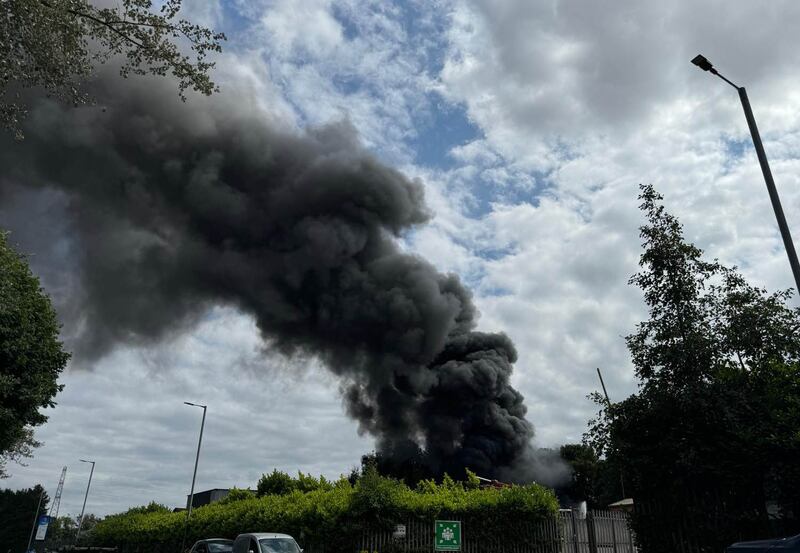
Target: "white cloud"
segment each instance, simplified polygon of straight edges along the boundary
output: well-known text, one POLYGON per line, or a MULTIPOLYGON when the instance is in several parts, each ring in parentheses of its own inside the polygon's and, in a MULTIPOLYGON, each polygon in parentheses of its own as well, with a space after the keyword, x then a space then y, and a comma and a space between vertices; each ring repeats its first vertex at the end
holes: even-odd
POLYGON ((344 417, 333 377, 311 360, 289 360, 273 355, 264 356, 254 321, 229 309, 214 309, 198 329, 165 345, 147 350, 120 349, 89 371, 70 370, 63 378, 65 388, 58 398, 58 405, 47 412, 50 421, 35 433, 44 444, 27 467, 11 466, 13 475, 4 485, 21 488, 41 481, 53 496, 62 465, 69 466, 60 513, 79 514, 90 467, 78 461, 79 457, 97 461, 86 512, 106 514, 154 500, 172 507, 183 505, 189 492, 202 411, 182 404, 183 400, 209 405, 195 491, 236 486, 254 488, 259 476, 275 467, 293 473, 298 470, 335 478, 360 462, 360 456, 372 448, 372 439, 358 436, 356 424, 344 417))
MULTIPOLYGON (((636 390, 623 338, 645 314, 639 293, 627 285, 639 256, 637 183, 650 181, 666 196, 665 205, 684 222, 687 237, 727 264, 739 264, 748 277, 775 290, 793 283, 736 94, 729 86, 688 64, 695 53, 704 52, 728 77, 747 86, 794 236, 800 239, 800 88, 796 70, 800 57, 793 34, 800 10, 795 2, 615 2, 411 2, 418 23, 427 33, 412 35, 396 5, 349 1, 242 3, 237 8, 257 23, 220 68, 226 79, 249 82, 262 100, 262 111, 281 125, 302 126, 348 117, 376 153, 423 180, 435 219, 406 238, 405 246, 473 284, 483 329, 505 331, 515 340, 521 356, 513 380, 525 396, 542 445, 578 440, 595 408, 584 397, 599 386, 594 367, 602 367, 612 400, 636 390), (426 97, 433 90, 463 107, 482 135, 451 150, 449 170, 413 165, 418 126, 435 108, 426 97), (443 55, 440 72, 431 59, 443 55), (730 144, 744 144, 741 157, 730 144)), ((46 443, 28 469, 17 469, 9 485, 22 487, 41 480, 53 488, 62 464, 71 464, 63 510, 76 512, 82 488, 75 459, 84 455, 98 458, 95 512, 106 512, 154 499, 176 506, 188 488, 199 419, 181 400, 209 401, 210 407, 198 488, 252 484, 260 472, 276 466, 336 476, 372 446, 370 440, 357 437, 355 424, 342 414, 335 381, 317 366, 256 355, 260 344, 250 320, 227 310, 217 310, 200 328, 153 352, 119 351, 91 373, 71 371, 50 422, 37 433, 46 443)))

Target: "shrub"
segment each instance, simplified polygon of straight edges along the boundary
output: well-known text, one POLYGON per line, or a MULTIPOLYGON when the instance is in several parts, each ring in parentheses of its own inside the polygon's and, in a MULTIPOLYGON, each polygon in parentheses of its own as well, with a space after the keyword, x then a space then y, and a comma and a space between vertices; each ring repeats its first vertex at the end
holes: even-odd
MULTIPOLYGON (((552 492, 537 485, 515 486, 505 489, 466 489, 461 483, 445 479, 442 485, 429 484, 424 491, 411 490, 401 481, 380 476, 373 470, 365 473, 354 487, 344 478, 308 492, 296 490, 282 494, 266 494, 259 497, 249 497, 245 490, 236 490, 236 500, 218 502, 193 511, 187 530, 187 543, 210 535, 232 538, 241 533, 259 531, 278 531, 292 534, 305 548, 312 544, 323 544, 328 551, 354 551, 357 538, 363 531, 413 520, 433 520, 437 518, 456 518, 469 526, 472 539, 488 540, 497 535, 512 535, 522 523, 531 523, 555 515, 558 505, 552 492)), ((185 513, 169 513, 160 509, 147 513, 138 508, 122 514, 108 517, 97 525, 92 536, 92 544, 100 546, 118 546, 122 553, 137 551, 157 552, 177 549, 184 531, 185 513)))

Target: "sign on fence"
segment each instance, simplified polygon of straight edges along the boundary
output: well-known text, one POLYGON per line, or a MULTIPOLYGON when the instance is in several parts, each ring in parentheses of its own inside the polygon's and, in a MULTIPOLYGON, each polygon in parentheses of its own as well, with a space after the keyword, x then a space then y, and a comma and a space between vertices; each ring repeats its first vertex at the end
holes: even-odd
POLYGON ((435 551, 460 551, 462 542, 461 521, 446 521, 436 520, 434 525, 435 529, 435 551))

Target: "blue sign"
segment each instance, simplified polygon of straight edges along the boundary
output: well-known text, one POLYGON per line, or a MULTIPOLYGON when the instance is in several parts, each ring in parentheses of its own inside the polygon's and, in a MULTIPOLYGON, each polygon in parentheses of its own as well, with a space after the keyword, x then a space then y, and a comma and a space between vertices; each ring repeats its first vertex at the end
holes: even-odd
POLYGON ((35 541, 41 541, 45 539, 46 533, 51 519, 52 518, 46 515, 42 515, 38 517, 37 525, 37 529, 35 537, 35 541))

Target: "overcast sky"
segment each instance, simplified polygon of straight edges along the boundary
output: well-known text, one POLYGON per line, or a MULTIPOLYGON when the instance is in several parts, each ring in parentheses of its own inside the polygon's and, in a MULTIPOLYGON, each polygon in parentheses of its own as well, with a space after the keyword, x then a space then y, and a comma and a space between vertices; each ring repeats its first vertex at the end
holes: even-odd
MULTIPOLYGON (((404 237, 404 247, 457 274, 473 289, 481 315, 479 329, 507 332, 520 350, 513 382, 525 396, 538 447, 579 441, 595 408, 585 397, 599 386, 594 368, 602 367, 611 399, 620 400, 637 389, 623 339, 645 315, 641 295, 626 283, 638 267, 638 183, 653 183, 685 226, 687 236, 711 257, 739 267, 751 281, 772 289, 791 287, 793 281, 735 90, 688 62, 701 51, 731 80, 747 87, 792 231, 800 238, 800 50, 796 36, 800 4, 791 0, 762 3, 740 1, 604 2, 549 0, 368 2, 222 0, 193 3, 191 16, 229 34, 216 74, 223 90, 254 90, 275 125, 301 130, 346 118, 377 157, 425 183, 426 201, 435 215, 429 224, 404 237)), ((337 381, 311 359, 291 361, 265 352, 252 319, 228 307, 217 307, 192 331, 146 349, 119 349, 93 366, 71 366, 62 378, 65 388, 36 437, 44 443, 27 467, 10 466, 12 477, 0 485, 21 488, 42 482, 53 494, 62 465, 69 467, 60 513, 79 513, 89 469, 79 458, 97 460, 87 511, 104 515, 153 500, 173 506, 183 505, 190 486, 201 411, 181 404, 188 400, 209 405, 196 489, 254 486, 260 474, 274 467, 335 477, 350 470, 373 445, 343 413, 337 381)), ((27 211, 0 205, 0 226, 14 229, 33 216, 47 225, 47 206, 27 211)), ((36 271, 37 236, 19 232, 12 237, 29 255, 36 271)), ((62 274, 42 274, 46 289, 58 290, 62 274)))

